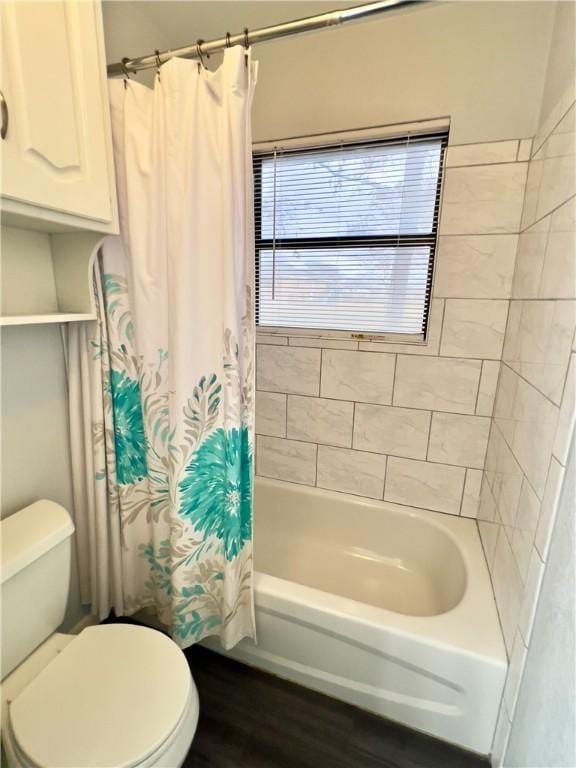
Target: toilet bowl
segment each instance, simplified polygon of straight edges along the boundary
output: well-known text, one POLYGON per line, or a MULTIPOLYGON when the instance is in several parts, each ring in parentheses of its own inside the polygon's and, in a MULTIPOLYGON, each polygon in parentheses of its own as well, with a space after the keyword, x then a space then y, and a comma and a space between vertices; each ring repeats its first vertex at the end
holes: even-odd
POLYGON ((174 768, 182 764, 190 748, 197 725, 199 710, 198 694, 184 654, 170 639, 153 629, 125 624, 111 624, 87 628, 78 635, 56 635, 51 638, 52 649, 41 648, 2 683, 5 706, 2 731, 2 740, 10 768, 149 768, 155 766, 174 768))
POLYGON ((200 702, 184 653, 168 637, 154 629, 130 624, 108 624, 88 627, 75 636, 56 632, 64 619, 70 572, 71 543, 74 527, 66 510, 51 501, 40 501, 1 521, 2 565, 2 672, 8 675, 1 681, 2 747, 11 768, 178 768, 184 761, 192 743, 198 720, 200 702))

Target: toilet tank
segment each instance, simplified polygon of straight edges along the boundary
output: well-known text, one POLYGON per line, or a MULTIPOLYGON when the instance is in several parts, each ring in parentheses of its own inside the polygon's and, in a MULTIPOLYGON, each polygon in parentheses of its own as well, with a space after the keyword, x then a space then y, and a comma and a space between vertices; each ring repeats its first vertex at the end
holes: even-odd
POLYGON ((41 500, 2 520, 0 526, 2 559, 0 575, 2 604, 1 629, 1 668, 3 678, 7 675, 48 637, 57 630, 64 618, 68 596, 71 560, 71 538, 74 528, 70 515, 62 506, 47 500, 41 500))

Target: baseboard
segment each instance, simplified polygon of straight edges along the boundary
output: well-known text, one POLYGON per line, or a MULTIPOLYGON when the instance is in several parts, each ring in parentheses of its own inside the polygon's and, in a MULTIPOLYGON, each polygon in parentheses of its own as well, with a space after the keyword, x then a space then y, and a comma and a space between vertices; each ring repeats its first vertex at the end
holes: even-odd
POLYGON ((75 624, 68 632, 68 634, 80 634, 80 632, 89 626, 96 625, 98 622, 96 618, 90 614, 88 614, 75 624))

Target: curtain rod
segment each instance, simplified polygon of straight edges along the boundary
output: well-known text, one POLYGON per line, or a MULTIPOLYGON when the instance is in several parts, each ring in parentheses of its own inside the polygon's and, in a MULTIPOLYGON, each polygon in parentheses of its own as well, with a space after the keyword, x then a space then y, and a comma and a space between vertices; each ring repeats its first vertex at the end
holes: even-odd
POLYGON ((250 45, 264 42, 279 38, 331 27, 377 15, 411 5, 422 4, 432 0, 382 0, 346 9, 330 12, 251 31, 247 29, 240 33, 209 41, 200 41, 185 47, 156 53, 133 59, 126 58, 107 67, 107 73, 109 77, 125 76, 129 73, 156 67, 174 57, 193 59, 218 51, 233 45, 250 45))

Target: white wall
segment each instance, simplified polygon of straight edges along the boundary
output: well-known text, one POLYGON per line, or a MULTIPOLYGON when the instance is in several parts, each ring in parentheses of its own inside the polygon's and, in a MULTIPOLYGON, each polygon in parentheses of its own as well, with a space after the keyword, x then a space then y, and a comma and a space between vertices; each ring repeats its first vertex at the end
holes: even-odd
POLYGON ((439 4, 325 33, 260 47, 256 56, 261 62, 261 77, 254 104, 255 140, 414 120, 447 115, 452 117, 452 142, 458 144, 531 136, 537 117, 538 92, 543 82, 543 62, 547 48, 550 13, 549 4, 514 2, 463 2, 439 4))
MULTIPOLYGON (((440 3, 342 27, 256 46, 255 57, 261 64, 254 104, 254 139, 259 140, 401 122, 446 115, 452 116, 452 142, 465 143, 534 136, 538 119, 553 12, 552 2, 460 2, 440 3)), ((108 61, 149 53, 156 48, 181 46, 199 38, 221 37, 225 32, 266 25, 359 3, 319 2, 107 2, 104 11, 108 61)))
MULTIPOLYGON (((125 57, 135 57, 170 47, 169 42, 163 34, 160 26, 153 20, 148 19, 143 11, 148 3, 142 2, 121 2, 103 2, 102 6, 105 35, 106 56, 108 63, 120 61, 125 57)), ((138 81, 149 86, 153 84, 154 70, 139 73, 138 81)))
POLYGON ((576 681, 575 668, 576 650, 575 629, 576 625, 575 604, 575 521, 574 490, 576 482, 574 454, 572 449, 550 550, 550 563, 547 569, 536 614, 533 636, 528 655, 505 761, 507 768, 541 768, 545 766, 557 768, 573 768, 576 764, 576 723, 575 700, 576 681))
POLYGON ((549 51, 545 83, 542 97, 538 133, 550 125, 550 121, 557 121, 568 108, 576 96, 576 84, 574 78, 574 74, 576 70, 575 29, 576 20, 574 2, 567 1, 555 3, 556 9, 549 51))
MULTIPOLYGON (((41 498, 52 499, 72 511, 71 473, 68 428, 67 390, 64 354, 59 325, 3 328, 1 336, 1 438, 2 442, 0 474, 1 484, 1 516, 6 516, 41 498)), ((5 228, 2 233, 3 259, 6 265, 23 254, 15 251, 15 247, 37 255, 50 251, 49 235, 5 228)), ((65 627, 73 625, 82 616, 74 561, 65 627)), ((10 310, 9 297, 5 297, 5 309, 10 310)))
POLYGON ((40 498, 49 498, 71 509, 71 482, 69 463, 67 396, 63 350, 59 326, 27 326, 2 329, 2 515, 5 516, 40 498))
MULTIPOLYGON (((531 767, 569 765, 575 763, 547 762, 567 753, 568 743, 546 744, 557 733, 559 712, 565 716, 562 727, 573 730, 569 715, 574 693, 567 684, 574 669, 574 652, 569 647, 572 615, 561 612, 555 619, 555 646, 541 642, 558 594, 554 582, 560 548, 550 548, 555 538, 561 488, 565 488, 566 515, 575 515, 574 480, 566 478, 569 450, 575 424, 576 362, 574 339, 576 324, 576 198, 575 3, 558 3, 541 117, 532 149, 503 355, 478 517, 510 661, 510 665, 495 741, 493 759, 495 765, 531 767), (536 695, 535 669, 546 670, 531 708, 527 706, 526 694, 518 695, 527 658, 532 665, 526 685, 536 695), (564 676, 564 684, 552 694, 548 685, 564 676), (551 585, 538 601, 543 580, 551 585), (510 754, 505 751, 511 731, 510 754), (535 621, 537 604, 540 626, 535 621)), ((573 582, 565 575, 565 606, 575 599, 573 582)), ((565 518, 563 524, 566 536, 572 523, 565 518)))

